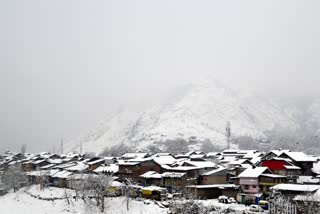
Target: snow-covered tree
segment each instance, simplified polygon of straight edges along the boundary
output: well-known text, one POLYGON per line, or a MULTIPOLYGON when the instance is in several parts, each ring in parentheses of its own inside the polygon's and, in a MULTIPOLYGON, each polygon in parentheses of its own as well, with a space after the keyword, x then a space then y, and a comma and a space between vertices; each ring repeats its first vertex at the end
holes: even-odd
POLYGON ((26 175, 25 174, 21 169, 19 166, 10 166, 7 171, 5 171, 1 179, 4 186, 8 189, 12 189, 15 191, 16 191, 20 188, 22 184, 27 184, 28 180, 26 175))
POLYGON ((319 213, 320 207, 320 197, 317 193, 308 193, 303 195, 299 195, 295 197, 295 200, 297 208, 301 213, 308 214, 315 214, 319 213))
POLYGON ((110 186, 113 179, 111 176, 103 175, 98 175, 90 174, 86 176, 85 176, 80 180, 77 183, 77 185, 74 185, 78 196, 83 200, 87 207, 87 208, 94 207, 98 207, 102 213, 105 209, 105 201, 106 189, 110 186))

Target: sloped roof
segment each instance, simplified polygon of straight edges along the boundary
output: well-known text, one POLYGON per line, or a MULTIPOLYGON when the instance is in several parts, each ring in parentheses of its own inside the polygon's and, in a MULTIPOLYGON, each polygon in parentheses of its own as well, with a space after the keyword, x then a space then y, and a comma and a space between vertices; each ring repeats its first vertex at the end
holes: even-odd
POLYGON ((38 160, 33 163, 35 164, 39 164, 45 162, 49 162, 45 160, 38 160))
POLYGON ((290 152, 290 150, 283 150, 280 149, 276 150, 272 150, 267 154, 272 153, 276 154, 275 155, 279 156, 283 153, 286 152, 290 152))
POLYGON ((26 175, 40 177, 38 176, 43 176, 48 175, 48 171, 44 170, 37 170, 35 171, 27 172, 26 175))
POLYGON ((57 165, 55 164, 49 164, 47 165, 46 165, 42 167, 39 168, 42 169, 43 169, 43 170, 51 168, 57 165))
POLYGON ((284 152, 284 154, 285 154, 293 160, 297 162, 316 162, 317 160, 317 158, 316 157, 312 157, 302 152, 284 152))
POLYGON ((196 170, 202 167, 188 166, 181 166, 173 167, 166 165, 161 165, 162 168, 167 170, 178 171, 183 171, 196 170))
POLYGON ((260 160, 263 158, 259 157, 255 157, 253 158, 249 161, 253 164, 256 164, 262 161, 260 160))
POLYGON ((218 155, 219 154, 221 153, 215 152, 210 152, 206 154, 207 157, 214 156, 218 155))
POLYGON ((316 163, 313 163, 313 165, 312 172, 319 175, 320 173, 320 161, 316 163))
POLYGON ((161 176, 165 178, 177 178, 178 176, 178 178, 182 177, 187 173, 175 172, 164 172, 166 173, 162 173, 161 176))
POLYGON ((234 160, 229 162, 228 165, 240 165, 246 162, 250 163, 251 162, 247 159, 237 159, 239 160, 234 160))
POLYGON ((274 190, 292 191, 311 192, 313 192, 319 189, 320 187, 320 185, 309 185, 293 184, 279 184, 272 187, 269 187, 274 190))
POLYGON ((92 165, 98 163, 106 161, 103 159, 98 159, 96 160, 87 162, 88 165, 92 165))
POLYGON ((174 156, 168 155, 166 156, 161 156, 153 158, 153 159, 157 164, 161 165, 166 164, 170 165, 178 161, 173 157, 174 156))
POLYGON ((100 166, 96 169, 93 171, 97 173, 106 172, 110 172, 115 173, 119 171, 119 166, 116 164, 111 164, 108 166, 100 166))
POLYGON ((63 171, 58 172, 51 177, 60 178, 67 178, 74 173, 66 171, 63 170, 63 171))
POLYGON ((62 159, 48 159, 49 162, 53 164, 61 164, 63 162, 62 159))
POLYGON ((118 165, 124 165, 125 167, 125 165, 129 166, 130 165, 131 166, 140 164, 140 162, 119 162, 118 165))
POLYGON ((229 188, 227 189, 232 188, 236 189, 240 187, 238 185, 230 184, 215 184, 213 185, 195 185, 187 186, 187 188, 205 189, 215 188, 224 189, 229 188))
POLYGON ((188 163, 187 164, 192 166, 204 168, 211 167, 216 167, 216 164, 210 161, 186 161, 182 164, 188 163))
POLYGON ((146 178, 150 178, 161 179, 162 177, 160 174, 154 171, 149 171, 145 173, 139 176, 139 177, 146 178))
POLYGON ((302 169, 300 167, 293 165, 285 165, 283 166, 287 169, 292 169, 297 170, 302 169))
POLYGON ((88 165, 81 162, 80 161, 77 165, 66 168, 66 170, 71 171, 84 171, 84 170, 88 169, 88 165))
POLYGON ((219 166, 215 169, 202 174, 204 176, 206 176, 214 174, 221 171, 226 170, 227 169, 222 166, 219 166))
POLYGON ((258 167, 254 168, 248 168, 240 174, 237 176, 240 178, 255 178, 259 177, 259 176, 267 171, 271 171, 267 168, 269 167, 258 167))
POLYGON ((286 178, 286 176, 279 175, 275 174, 261 174, 261 176, 273 178, 286 178))
POLYGON ((248 152, 250 153, 246 153, 243 157, 245 159, 250 159, 258 157, 262 157, 263 155, 263 153, 259 152, 248 152))
POLYGON ((128 159, 139 158, 143 158, 147 156, 149 154, 147 153, 127 153, 123 155, 120 157, 128 159))
POLYGON ((293 200, 298 201, 305 201, 320 202, 320 187, 315 193, 310 195, 310 194, 305 195, 307 194, 299 195, 295 196, 293 200))
POLYGON ((161 187, 155 186, 149 186, 147 187, 143 187, 142 190, 157 191, 163 191, 167 189, 161 187))
POLYGON ((297 183, 300 184, 308 183, 311 184, 318 184, 320 183, 320 179, 319 178, 315 178, 311 176, 299 176, 297 180, 297 183))

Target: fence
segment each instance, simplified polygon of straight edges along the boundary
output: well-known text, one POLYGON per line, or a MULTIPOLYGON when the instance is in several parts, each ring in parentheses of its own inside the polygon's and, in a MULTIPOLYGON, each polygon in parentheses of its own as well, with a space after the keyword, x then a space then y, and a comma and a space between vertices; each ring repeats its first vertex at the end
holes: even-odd
POLYGON ((289 202, 278 203, 274 203, 270 202, 270 214, 297 214, 297 209, 296 205, 289 202))

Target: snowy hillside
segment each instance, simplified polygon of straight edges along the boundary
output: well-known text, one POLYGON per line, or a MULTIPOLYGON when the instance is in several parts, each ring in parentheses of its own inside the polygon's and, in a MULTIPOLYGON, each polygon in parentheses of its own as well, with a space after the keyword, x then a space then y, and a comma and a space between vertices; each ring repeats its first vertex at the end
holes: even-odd
POLYGON ((310 125, 313 125, 319 129, 317 130, 320 134, 320 99, 316 99, 312 104, 308 110, 308 112, 310 115, 310 119, 309 121, 310 125))
POLYGON ((235 92, 215 81, 207 80, 203 80, 196 83, 190 84, 183 87, 176 91, 172 92, 170 97, 163 104, 155 106, 147 111, 141 113, 131 112, 127 109, 119 112, 109 119, 103 122, 100 127, 94 130, 86 136, 77 140, 69 144, 69 150, 78 150, 79 142, 83 141, 83 152, 100 152, 105 148, 123 143, 134 146, 137 149, 145 148, 155 141, 162 141, 166 139, 171 139, 182 138, 188 140, 192 137, 201 140, 209 139, 213 144, 223 146, 225 143, 224 131, 227 120, 231 122, 232 136, 249 136, 259 140, 265 137, 264 133, 275 128, 281 128, 293 131, 299 128, 295 118, 295 111, 288 109, 284 109, 275 102, 250 95, 245 95, 235 92))

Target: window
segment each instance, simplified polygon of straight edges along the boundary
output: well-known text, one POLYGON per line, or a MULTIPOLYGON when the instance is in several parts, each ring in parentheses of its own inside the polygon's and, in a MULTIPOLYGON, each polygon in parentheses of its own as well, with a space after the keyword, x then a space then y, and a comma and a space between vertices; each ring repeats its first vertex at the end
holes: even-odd
POLYGON ((253 188, 256 188, 255 184, 254 186, 253 184, 253 188))
POLYGON ((249 185, 244 185, 244 189, 248 190, 249 189, 249 185))

